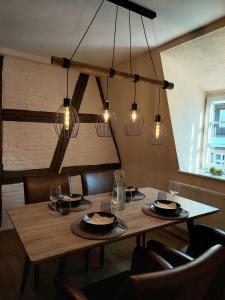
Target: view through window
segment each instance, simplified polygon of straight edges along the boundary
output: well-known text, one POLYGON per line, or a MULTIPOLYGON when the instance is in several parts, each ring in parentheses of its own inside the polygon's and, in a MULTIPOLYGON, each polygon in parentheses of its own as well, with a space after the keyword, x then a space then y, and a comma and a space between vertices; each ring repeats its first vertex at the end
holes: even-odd
POLYGON ((207 97, 205 118, 204 137, 203 142, 202 165, 203 168, 217 167, 223 170, 225 169, 225 93, 218 95, 210 95, 207 97))

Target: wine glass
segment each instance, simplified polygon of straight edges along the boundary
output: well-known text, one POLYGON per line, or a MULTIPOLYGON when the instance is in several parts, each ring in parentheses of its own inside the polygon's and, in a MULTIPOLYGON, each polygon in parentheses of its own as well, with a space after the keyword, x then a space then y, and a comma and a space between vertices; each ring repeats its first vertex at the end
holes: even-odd
POLYGON ((170 180, 169 183, 169 192, 174 199, 174 196, 178 194, 180 191, 180 187, 178 182, 170 180))
POLYGON ((52 202, 54 210, 56 210, 57 206, 58 199, 59 200, 61 200, 63 196, 62 195, 61 186, 59 185, 53 186, 55 185, 51 185, 49 192, 49 195, 50 199, 52 202))

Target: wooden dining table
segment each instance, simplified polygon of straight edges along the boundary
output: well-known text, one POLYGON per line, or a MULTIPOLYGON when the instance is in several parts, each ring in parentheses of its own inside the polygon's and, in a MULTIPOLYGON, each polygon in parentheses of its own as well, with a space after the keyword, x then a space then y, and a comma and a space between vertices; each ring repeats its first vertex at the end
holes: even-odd
POLYGON ((71 230, 71 225, 74 220, 81 218, 85 213, 93 211, 100 211, 101 200, 107 199, 111 199, 111 194, 101 194, 84 197, 91 201, 92 205, 88 210, 76 212, 72 212, 65 216, 57 213, 53 213, 48 207, 48 202, 43 202, 22 206, 12 207, 8 209, 8 214, 13 224, 23 246, 26 254, 27 263, 32 264, 37 264, 58 258, 61 258, 73 253, 78 252, 134 236, 138 236, 156 229, 167 227, 178 223, 187 222, 189 227, 193 224, 194 219, 218 212, 219 209, 188 199, 175 195, 175 201, 181 204, 182 208, 188 211, 189 215, 187 219, 181 219, 171 220, 152 217, 147 215, 142 212, 142 208, 144 204, 149 203, 157 199, 158 190, 149 187, 145 188, 140 188, 139 191, 145 194, 145 199, 137 201, 131 201, 125 204, 125 209, 118 211, 118 217, 125 222, 127 229, 122 235, 112 239, 102 240, 92 240, 79 237, 73 234, 71 230))

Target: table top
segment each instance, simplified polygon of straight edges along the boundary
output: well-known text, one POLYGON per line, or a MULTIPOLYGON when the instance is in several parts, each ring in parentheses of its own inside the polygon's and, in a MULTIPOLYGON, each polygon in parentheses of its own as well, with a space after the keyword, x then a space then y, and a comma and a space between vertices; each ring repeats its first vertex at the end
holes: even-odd
MULTIPOLYGON (((141 209, 144 204, 149 203, 157 198, 158 190, 151 188, 141 188, 140 191, 146 195, 145 199, 138 201, 133 201, 125 204, 125 209, 118 212, 118 217, 122 219, 126 224, 128 228, 124 234, 114 239, 102 240, 90 240, 81 238, 73 234, 70 229, 73 221, 83 216, 86 212, 99 211, 101 200, 111 198, 111 194, 102 194, 84 197, 92 201, 92 207, 85 211, 74 212, 64 216, 57 214, 53 214, 49 208, 47 202, 14 207, 8 209, 9 216, 17 232, 27 254, 31 262, 37 263, 53 259, 65 255, 101 245, 140 234, 145 232, 183 222, 187 220, 168 220, 151 217, 144 214, 141 209)), ((182 203, 182 208, 189 211, 189 219, 192 219, 218 212, 217 208, 184 198, 175 195, 175 201, 182 203)))

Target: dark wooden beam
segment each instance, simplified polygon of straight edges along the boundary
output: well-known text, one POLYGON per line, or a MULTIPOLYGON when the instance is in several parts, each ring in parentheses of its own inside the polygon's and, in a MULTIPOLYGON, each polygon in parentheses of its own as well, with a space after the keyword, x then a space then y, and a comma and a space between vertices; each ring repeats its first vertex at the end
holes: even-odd
POLYGON ((4 57, 2 56, 0 56, 0 225, 1 227, 2 217, 2 192, 3 174, 3 164, 2 160, 3 150, 3 140, 2 115, 2 104, 3 96, 2 92, 3 80, 3 63, 4 57))
MULTIPOLYGON (((23 180, 24 176, 33 176, 44 175, 49 174, 49 169, 47 168, 43 168, 41 169, 20 170, 13 171, 5 170, 3 170, 3 184, 7 185, 10 184, 20 183, 24 181, 23 180)), ((82 172, 87 171, 114 169, 118 169, 122 167, 121 166, 120 163, 108 163, 110 164, 90 165, 85 165, 75 166, 63 167, 61 173, 66 174, 68 174, 72 176, 80 175, 82 172)))
MULTIPOLYGON (((60 169, 69 141, 70 140, 68 138, 64 138, 63 134, 62 133, 59 137, 52 160, 49 170, 50 173, 58 173, 60 169)), ((78 113, 80 108, 80 107, 83 96, 88 82, 89 75, 83 74, 81 72, 78 79, 76 84, 71 102, 71 105, 75 108, 78 113)))
POLYGON ((119 169, 121 168, 121 164, 119 163, 108 163, 108 164, 90 165, 71 166, 67 167, 63 167, 61 171, 62 174, 68 174, 71 176, 75 176, 79 175, 83 172, 90 171, 99 171, 113 169, 119 169))
MULTIPOLYGON (((100 95, 103 106, 105 104, 105 100, 102 88, 101 82, 99 77, 96 77, 96 80, 100 95)), ((110 126, 111 134, 116 150, 119 161, 120 165, 121 163, 121 157, 119 151, 119 149, 115 138, 111 125, 110 126)))
POLYGON ((106 0, 109 2, 113 3, 126 9, 134 12, 145 17, 150 19, 154 19, 156 16, 156 12, 153 11, 145 7, 128 0, 106 0))
POLYGON ((25 176, 29 176, 44 175, 48 174, 49 169, 47 168, 42 168, 44 169, 39 169, 21 170, 13 171, 3 170, 3 184, 11 184, 23 182, 24 175, 25 176))
MULTIPOLYGON (((3 109, 2 111, 3 117, 2 115, 3 121, 29 122, 44 123, 54 123, 55 121, 55 117, 56 113, 52 112, 34 111, 25 110, 11 109, 3 109)), ((98 115, 94 114, 79 113, 79 118, 81 123, 95 123, 98 115)))

